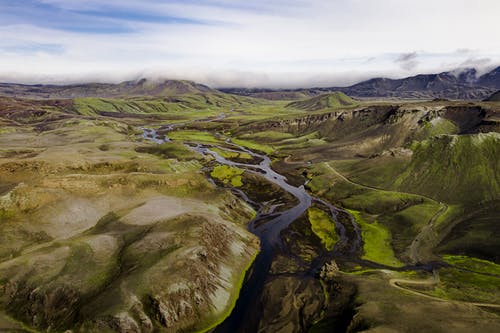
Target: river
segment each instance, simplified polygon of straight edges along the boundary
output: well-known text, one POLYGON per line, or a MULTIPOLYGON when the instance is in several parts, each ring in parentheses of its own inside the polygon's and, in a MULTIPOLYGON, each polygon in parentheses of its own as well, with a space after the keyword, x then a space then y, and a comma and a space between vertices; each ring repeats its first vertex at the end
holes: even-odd
MULTIPOLYGON (((355 256, 360 252, 361 243, 360 229, 350 215, 350 222, 355 233, 353 238, 349 239, 346 232, 346 228, 337 218, 339 212, 346 212, 325 201, 310 195, 303 186, 293 186, 288 183, 286 177, 278 173, 271 168, 271 159, 266 155, 257 153, 228 141, 223 149, 230 149, 241 152, 246 152, 260 162, 255 164, 236 162, 226 159, 210 148, 219 146, 211 146, 196 144, 187 146, 204 156, 212 156, 218 163, 243 169, 247 172, 257 174, 294 196, 299 201, 295 206, 279 213, 274 213, 275 217, 269 220, 269 214, 264 214, 259 210, 255 218, 250 222, 248 227, 249 231, 258 236, 261 242, 261 249, 246 278, 235 307, 230 316, 212 331, 218 333, 252 332, 257 330, 258 321, 252 320, 259 305, 259 300, 276 251, 285 251, 281 236, 281 232, 305 213, 314 201, 328 209, 330 215, 335 224, 336 231, 340 238, 332 252, 342 249, 343 253, 348 253, 355 256), (265 217, 267 222, 260 223, 265 217)), ((161 143, 170 141, 167 136, 160 136, 156 130, 143 128, 145 138, 156 143, 161 143)), ((235 193, 250 204, 259 207, 259 203, 252 202, 243 191, 236 189, 235 193)), ((318 269, 323 265, 324 260, 316 260, 311 271, 318 269)), ((170 125, 161 127, 164 132, 167 127, 171 131, 175 126, 170 125)))

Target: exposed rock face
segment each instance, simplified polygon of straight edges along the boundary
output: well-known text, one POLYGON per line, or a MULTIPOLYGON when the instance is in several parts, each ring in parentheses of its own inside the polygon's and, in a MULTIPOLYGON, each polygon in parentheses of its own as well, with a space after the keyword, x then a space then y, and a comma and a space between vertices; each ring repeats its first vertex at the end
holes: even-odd
POLYGON ((39 286, 30 286, 26 285, 22 282, 18 284, 17 282, 10 281, 5 287, 5 294, 7 301, 6 308, 19 314, 18 318, 34 327, 45 328, 49 331, 72 325, 76 318, 77 314, 76 310, 81 300, 80 293, 71 285, 63 285, 47 290, 41 290, 39 286))
POLYGON ((151 332, 154 328, 167 332, 177 332, 184 329, 197 327, 197 323, 211 320, 226 311, 234 294, 233 286, 238 279, 246 262, 256 253, 257 243, 252 236, 216 215, 203 216, 191 214, 156 222, 153 218, 148 224, 130 225, 115 215, 107 216, 100 220, 95 227, 52 245, 25 254, 0 264, 0 275, 5 282, 1 285, 0 299, 9 313, 33 327, 45 330, 57 330, 74 327, 78 320, 85 319, 81 332, 99 332, 103 327, 120 332, 151 332), (26 261, 32 264, 23 265, 26 261))
POLYGON ((399 79, 376 78, 353 85, 349 87, 336 89, 351 96, 358 97, 385 97, 419 99, 446 98, 451 99, 480 100, 487 96, 500 87, 500 78, 498 75, 494 76, 495 70, 491 71, 491 79, 486 79, 487 74, 481 77, 477 77, 475 68, 454 72, 445 72, 437 74, 423 74, 407 78, 399 79))
POLYGON ((484 100, 487 101, 492 102, 496 102, 500 101, 500 91, 497 91, 486 99, 484 100))
MULTIPOLYGON (((356 154, 367 157, 373 154, 380 154, 385 151, 410 144, 414 140, 419 140, 441 134, 464 134, 494 131, 500 131, 500 125, 498 111, 495 107, 487 108, 478 105, 458 103, 449 105, 439 102, 425 104, 391 105, 380 105, 357 108, 353 110, 342 110, 307 116, 249 124, 243 127, 238 131, 247 133, 252 132, 271 130, 291 133, 295 135, 303 135, 318 132, 320 137, 328 141, 334 142, 331 149, 339 156, 352 156, 356 154)), ((314 148, 308 148, 308 153, 314 152, 314 148)), ((317 149, 325 149, 321 147, 317 149)))
POLYGON ((330 262, 326 262, 321 269, 319 275, 322 280, 329 281, 333 280, 339 272, 339 268, 335 260, 333 258, 330 262))
POLYGON ((293 133, 299 133, 303 131, 311 130, 315 128, 322 123, 330 119, 337 117, 343 113, 340 111, 338 112, 332 112, 316 115, 310 115, 302 117, 298 117, 293 119, 280 120, 272 121, 268 121, 264 123, 257 123, 246 125, 244 129, 246 132, 251 131, 255 131, 274 130, 283 131, 293 133))
POLYGON ((325 302, 324 295, 321 286, 318 281, 312 278, 299 279, 292 277, 278 277, 267 284, 262 296, 265 307, 258 332, 278 332, 282 333, 303 332, 308 328, 304 326, 320 318, 320 314, 325 302))

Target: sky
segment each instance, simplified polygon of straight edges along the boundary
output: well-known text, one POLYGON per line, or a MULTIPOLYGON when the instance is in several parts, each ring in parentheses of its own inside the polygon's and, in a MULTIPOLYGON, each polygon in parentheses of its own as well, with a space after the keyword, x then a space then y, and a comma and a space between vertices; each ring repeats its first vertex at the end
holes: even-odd
POLYGON ((371 77, 382 76, 394 78, 471 67, 484 71, 500 64, 500 0, 329 0, 140 0, 0 0, 0 82, 39 83, 117 82, 145 77, 155 79, 189 79, 215 87, 257 87, 288 88, 314 86, 348 85, 371 77))

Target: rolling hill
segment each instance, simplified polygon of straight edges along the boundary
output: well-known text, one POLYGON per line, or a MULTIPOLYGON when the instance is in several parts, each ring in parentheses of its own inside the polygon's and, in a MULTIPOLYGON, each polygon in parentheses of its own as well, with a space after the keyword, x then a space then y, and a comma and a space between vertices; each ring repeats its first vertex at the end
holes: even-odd
POLYGON ((333 92, 331 93, 323 94, 312 98, 294 102, 290 103, 285 107, 290 108, 294 108, 307 111, 316 111, 325 109, 329 109, 343 107, 356 105, 357 102, 345 94, 341 92, 333 92))
MULTIPOLYGON (((293 102, 273 102, 228 94, 186 81, 143 82, 113 85, 35 86, 10 87, 31 98, 0 96, 0 290, 0 331, 55 331, 95 332, 110 331, 175 332, 208 331, 220 323, 245 296, 245 272, 254 261, 253 272, 263 272, 262 292, 252 293, 250 305, 260 303, 262 308, 240 322, 255 320, 261 332, 275 332, 280 325, 288 332, 303 332, 303 327, 314 325, 309 332, 330 332, 339 317, 354 328, 359 318, 371 328, 386 326, 397 332, 416 327, 410 320, 421 321, 430 314, 448 319, 447 312, 435 313, 451 300, 449 311, 458 318, 468 315, 478 318, 475 306, 457 307, 460 299, 498 304, 499 293, 493 276, 471 277, 452 267, 441 266, 447 260, 461 260, 470 265, 490 260, 489 266, 498 265, 499 154, 500 130, 499 103, 439 100, 412 102, 393 101, 359 102, 342 92, 297 93, 304 100, 293 102), (247 231, 247 223, 257 217, 267 229, 269 216, 285 214, 296 206, 292 192, 280 191, 254 170, 272 160, 272 169, 291 187, 303 186, 317 199, 304 214, 279 233, 284 251, 259 257, 271 258, 267 268, 255 258, 262 242, 247 231), (420 292, 432 293, 441 300, 415 301, 415 295, 398 292, 390 282, 397 278, 431 278, 427 267, 433 267, 442 280, 420 292), (230 161, 226 164, 190 149, 195 145, 201 150, 209 149, 230 161), (156 145, 147 134, 158 128, 158 136, 168 135, 168 142, 156 145), (227 187, 245 195, 247 203, 261 205, 258 213, 227 187), (331 248, 345 255, 341 261, 329 261, 331 248), (250 151, 265 151, 270 160, 265 159, 250 151), (397 325, 379 313, 398 317, 397 325), (362 310, 371 306, 381 310, 373 314, 362 310), (341 209, 333 215, 329 203, 341 209), (238 162, 238 168, 223 166, 238 162), (290 295, 301 301, 290 303, 290 295), (416 303, 424 307, 413 311, 416 303), (408 305, 410 312, 399 310, 408 305)), ((494 331, 495 313, 471 323, 449 318, 468 329, 483 325, 483 331, 494 331)), ((405 89, 420 89, 420 83, 407 82, 405 89)), ((422 330, 437 331, 433 325, 422 330)), ((472 80, 472 73, 461 80, 472 80)))
POLYGON ((144 79, 145 78, 135 81, 126 81, 118 84, 102 83, 92 83, 69 85, 28 85, 5 83, 0 83, 0 95, 13 97, 57 99, 89 97, 108 98, 139 96, 169 96, 198 93, 210 93, 217 92, 207 86, 190 81, 184 80, 169 80, 159 81, 144 79))

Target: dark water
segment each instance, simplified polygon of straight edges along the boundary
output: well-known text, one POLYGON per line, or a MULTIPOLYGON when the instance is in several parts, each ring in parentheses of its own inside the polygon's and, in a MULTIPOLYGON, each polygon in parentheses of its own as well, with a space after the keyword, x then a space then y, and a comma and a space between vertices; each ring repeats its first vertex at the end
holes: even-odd
MULTIPOLYGON (((316 202, 328 208, 332 217, 336 224, 336 230, 340 238, 336 246, 344 248, 349 245, 353 253, 357 251, 361 243, 359 228, 351 218, 351 220, 357 233, 355 239, 348 239, 344 225, 338 221, 337 215, 341 210, 322 200, 309 195, 303 186, 294 186, 287 183, 286 177, 274 171, 271 167, 271 160, 267 155, 259 154, 238 145, 228 142, 227 144, 233 147, 234 151, 245 152, 249 154, 259 162, 255 164, 235 162, 221 156, 207 146, 197 145, 188 147, 201 154, 212 156, 218 163, 243 169, 248 172, 258 174, 292 195, 298 200, 297 204, 291 208, 275 214, 277 216, 269 220, 269 214, 264 215, 258 212, 256 218, 249 223, 248 230, 258 236, 261 242, 261 249, 246 277, 245 281, 235 306, 230 316, 212 331, 218 333, 253 332, 257 331, 262 309, 260 298, 276 251, 283 251, 284 246, 281 237, 281 232, 305 213, 312 203, 316 202), (267 222, 261 223, 265 217, 267 222)), ((143 128, 143 137, 158 144, 171 141, 167 135, 159 135, 156 130, 143 128)), ((235 189, 236 194, 253 206, 262 207, 260 203, 251 201, 243 191, 235 189)), ((172 125, 162 126, 162 134, 176 127, 172 125)))
MULTIPOLYGON (((333 250, 313 259, 309 273, 312 274, 326 262, 334 258, 345 259, 368 267, 388 269, 401 271, 412 270, 423 270, 432 271, 444 264, 438 262, 421 265, 415 265, 396 268, 361 259, 359 255, 362 247, 361 231, 353 216, 346 211, 338 208, 323 200, 309 195, 303 186, 294 186, 287 183, 287 178, 271 169, 271 160, 267 155, 259 154, 230 142, 226 142, 236 151, 248 153, 260 162, 255 164, 235 162, 224 158, 206 146, 198 145, 188 147, 203 155, 211 155, 218 163, 243 169, 250 173, 259 174, 267 180, 297 198, 298 202, 295 206, 282 212, 272 214, 275 218, 269 219, 269 214, 261 214, 262 203, 252 201, 242 190, 234 188, 233 190, 238 196, 259 210, 255 219, 250 222, 248 230, 260 238, 261 244, 261 249, 246 277, 234 309, 229 317, 211 332, 218 333, 252 333, 257 331, 262 312, 261 296, 276 251, 287 253, 280 233, 302 216, 314 202, 328 209, 335 224, 336 231, 340 238, 333 250), (342 223, 338 216, 342 214, 342 223)), ((171 141, 167 135, 159 135, 156 130, 143 128, 143 137, 158 144, 171 141)), ((169 125, 162 126, 162 133, 166 133, 183 124, 169 125)), ((224 113, 218 117, 204 121, 212 121, 224 118, 224 113)), ((347 317, 352 319, 352 314, 347 317)), ((205 120, 197 120, 198 123, 205 120)))
MULTIPOLYGON (((253 173, 258 173, 271 183, 275 184, 298 199, 298 203, 293 207, 278 214, 278 216, 264 223, 260 223, 264 217, 259 214, 249 225, 249 230, 261 239, 261 250, 252 267, 247 274, 245 282, 241 290, 237 303, 230 316, 213 331, 217 333, 250 332, 256 332, 262 308, 260 298, 276 251, 282 251, 284 246, 280 235, 283 230, 304 214, 314 201, 315 201, 329 208, 332 217, 336 223, 336 228, 340 238, 337 246, 346 247, 349 243, 354 253, 361 243, 360 237, 353 242, 346 237, 345 227, 337 219, 337 214, 340 210, 328 203, 313 197, 306 192, 304 186, 293 186, 287 183, 286 177, 276 172, 270 167, 271 161, 268 156, 259 154, 237 145, 233 145, 237 150, 246 152, 262 161, 258 164, 250 164, 234 162, 224 158, 209 148, 198 145, 192 148, 201 154, 213 156, 218 163, 241 168, 253 173)), ((248 197, 244 194, 243 199, 248 201, 248 197)), ((360 229, 356 226, 356 231, 360 229)))

